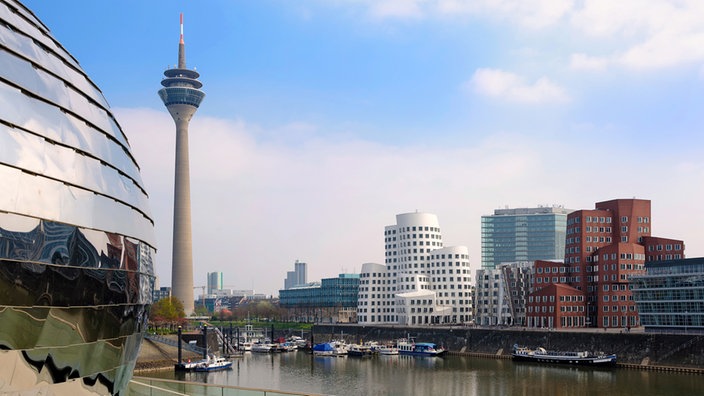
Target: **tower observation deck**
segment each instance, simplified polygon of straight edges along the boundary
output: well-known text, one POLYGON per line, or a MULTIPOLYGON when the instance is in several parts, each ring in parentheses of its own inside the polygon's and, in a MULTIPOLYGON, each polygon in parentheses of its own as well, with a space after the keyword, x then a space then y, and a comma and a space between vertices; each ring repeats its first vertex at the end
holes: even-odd
POLYGON ((185 53, 185 46, 183 36, 183 15, 180 14, 180 26, 181 30, 178 54, 178 64, 176 68, 167 69, 161 82, 163 88, 158 91, 159 95, 175 122, 176 130, 175 180, 174 189, 174 214, 172 260, 172 295, 183 303, 185 313, 189 315, 194 312, 193 277, 190 189, 188 136, 188 124, 205 96, 204 92, 200 90, 202 83, 197 80, 199 73, 186 68, 185 53))

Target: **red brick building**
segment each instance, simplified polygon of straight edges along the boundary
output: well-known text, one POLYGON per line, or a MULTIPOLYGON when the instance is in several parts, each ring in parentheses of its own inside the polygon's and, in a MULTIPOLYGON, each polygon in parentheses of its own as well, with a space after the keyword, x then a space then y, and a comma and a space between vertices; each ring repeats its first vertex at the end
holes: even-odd
POLYGON ((550 284, 535 292, 530 294, 528 298, 527 309, 528 327, 555 328, 580 327, 585 327, 585 316, 586 306, 584 293, 579 290, 565 284, 555 283, 550 284))
MULTIPOLYGON (((594 327, 634 327, 640 325, 637 311, 629 287, 629 276, 644 273, 644 262, 684 258, 684 241, 651 236, 651 204, 649 200, 631 199, 618 199, 596 203, 593 210, 579 210, 569 214, 567 220, 565 260, 563 264, 543 261, 536 262, 534 280, 534 297, 540 295, 541 304, 545 293, 555 293, 548 300, 557 304, 551 309, 555 314, 550 327, 567 327, 568 323, 594 327), (567 289, 559 288, 540 289, 553 284, 562 284, 580 292, 585 306, 582 320, 576 311, 560 310, 558 303, 561 295, 567 295, 567 289)), ((539 311, 527 312, 527 324, 539 327, 544 324, 541 306, 539 311)))

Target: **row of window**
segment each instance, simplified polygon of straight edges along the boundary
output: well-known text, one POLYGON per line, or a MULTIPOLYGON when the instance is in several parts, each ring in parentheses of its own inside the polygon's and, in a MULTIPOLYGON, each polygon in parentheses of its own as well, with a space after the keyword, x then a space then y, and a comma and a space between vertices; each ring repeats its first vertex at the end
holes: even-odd
MULTIPOLYGON (((608 217, 585 216, 585 222, 590 223, 594 222, 595 223, 611 223, 613 218, 609 217, 608 217)), ((572 217, 574 218, 569 218, 566 225, 570 225, 574 224, 582 222, 581 221, 580 217, 572 217)))
MULTIPOLYGON (((358 299, 360 302, 365 301, 370 299, 374 299, 376 298, 390 300, 394 298, 396 294, 365 294, 369 292, 369 290, 363 289, 365 290, 359 289, 358 299)), ((452 291, 440 291, 435 293, 439 297, 471 297, 472 292, 452 291)), ((471 289, 471 285, 466 285, 465 289, 471 289)), ((459 284, 457 290, 461 290, 462 289, 459 284)), ((393 293, 397 292, 394 288, 393 293)), ((382 292, 383 290, 376 290, 382 292)), ((450 288, 454 290, 454 287, 450 288)), ((372 290, 373 293, 375 290, 372 290)))
POLYGON ((602 296, 602 298, 603 302, 616 301, 633 301, 633 295, 631 294, 628 295, 624 294, 614 294, 612 295, 606 295, 602 296))
MULTIPOLYGON (((665 246, 665 250, 668 251, 675 250, 677 251, 682 250, 681 244, 666 244, 665 246)), ((662 251, 663 249, 663 245, 661 244, 657 244, 659 245, 649 245, 648 247, 648 251, 662 251)))
POLYGON ((617 312, 620 310, 622 312, 628 312, 628 311, 632 312, 636 312, 635 306, 633 305, 628 306, 626 305, 621 305, 619 310, 619 308, 620 307, 616 305, 612 306, 604 305, 602 308, 602 312, 617 312))
POLYGON ((649 255, 648 257, 648 261, 652 261, 671 260, 678 260, 682 258, 681 254, 677 254, 671 255, 673 254, 669 254, 665 255, 649 255))
MULTIPOLYGON (((419 226, 409 226, 407 227, 401 227, 398 229, 400 234, 401 233, 408 232, 423 231, 440 232, 440 228, 439 227, 419 226)), ((396 233, 396 229, 391 229, 392 233, 396 233)))
POLYGON ((560 309, 561 312, 583 312, 585 311, 585 307, 583 305, 581 306, 561 306, 560 309))

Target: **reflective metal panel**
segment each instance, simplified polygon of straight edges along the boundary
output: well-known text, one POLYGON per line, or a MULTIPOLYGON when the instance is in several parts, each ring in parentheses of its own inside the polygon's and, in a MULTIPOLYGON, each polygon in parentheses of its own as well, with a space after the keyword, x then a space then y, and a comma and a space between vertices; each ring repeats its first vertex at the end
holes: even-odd
POLYGON ((127 140, 112 114, 100 90, 89 80, 76 61, 49 33, 47 28, 25 7, 14 0, 0 0, 0 95, 0 287, 0 394, 124 394, 133 370, 147 322, 154 283, 153 258, 155 254, 153 228, 147 197, 136 162, 129 150, 127 140))
MULTIPOLYGON (((14 7, 20 12, 21 16, 10 10, 4 3, 0 3, 0 18, 16 32, 0 34, 4 37, 0 41, 3 45, 29 59, 36 64, 60 76, 87 93, 103 107, 108 108, 107 103, 100 92, 81 71, 80 67, 73 57, 69 54, 49 36, 41 26, 27 22, 24 18, 35 19, 28 13, 21 13, 22 6, 14 7), (40 42, 43 47, 37 46, 35 40, 40 42), (66 63, 72 65, 72 67, 66 67, 66 63)), ((5 25, 0 29, 8 29, 5 25)))
POLYGON ((88 190, 107 195, 138 209, 143 213, 150 215, 148 206, 147 195, 140 189, 135 187, 133 181, 118 172, 118 170, 104 165, 98 160, 77 152, 70 148, 49 143, 43 138, 0 124, 0 163, 11 165, 32 173, 55 179, 69 181, 88 190))
POLYGON ((35 175, 23 172, 0 164, 0 180, 12 190, 0 195, 0 209, 9 212, 26 214, 30 216, 59 221, 88 228, 112 230, 117 233, 142 240, 154 246, 153 222, 142 213, 107 196, 99 195, 89 191, 73 187, 56 180, 48 179, 40 175, 35 175), (36 194, 39 190, 43 194, 36 194))
POLYGON ((88 125, 83 121, 63 112, 59 108, 25 95, 19 89, 0 83, 0 118, 7 123, 23 128, 38 135, 43 136, 55 142, 72 146, 81 151, 85 151, 114 166, 135 180, 138 185, 142 185, 137 166, 130 157, 128 157, 123 147, 88 125))

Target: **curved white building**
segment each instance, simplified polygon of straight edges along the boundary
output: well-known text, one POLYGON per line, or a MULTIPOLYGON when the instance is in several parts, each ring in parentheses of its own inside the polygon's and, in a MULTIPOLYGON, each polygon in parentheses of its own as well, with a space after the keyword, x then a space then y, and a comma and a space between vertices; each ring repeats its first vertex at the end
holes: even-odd
POLYGON ((90 394, 123 394, 132 375, 140 344, 146 329, 154 282, 152 258, 155 244, 147 193, 140 177, 140 170, 125 136, 101 92, 72 57, 30 10, 17 1, 3 0, 0 4, 0 162, 0 264, 0 393, 73 395, 90 394))
POLYGON ((467 322, 472 319, 472 281, 467 248, 463 246, 444 247, 437 216, 433 214, 416 212, 396 215, 396 225, 385 226, 385 265, 377 264, 365 264, 360 275, 360 284, 358 314, 358 323, 418 325, 437 323, 454 323, 467 322))

